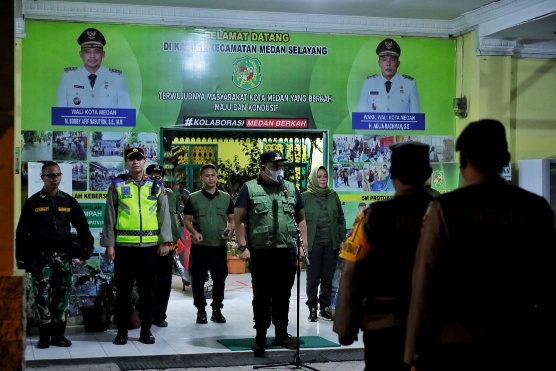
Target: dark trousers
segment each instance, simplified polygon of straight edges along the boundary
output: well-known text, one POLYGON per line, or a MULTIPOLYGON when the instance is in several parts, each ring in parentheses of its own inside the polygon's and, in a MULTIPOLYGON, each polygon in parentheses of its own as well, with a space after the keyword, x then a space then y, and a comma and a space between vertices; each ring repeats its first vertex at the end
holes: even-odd
POLYGON ((154 302, 153 290, 158 264, 158 245, 150 247, 126 246, 119 246, 115 246, 114 275, 116 288, 115 313, 115 319, 116 325, 119 331, 126 331, 131 317, 131 297, 135 281, 137 281, 139 300, 138 304, 139 318, 141 322, 141 331, 150 330, 152 323, 152 318, 154 302))
POLYGON ((309 308, 316 308, 320 305, 320 310, 325 310, 332 302, 332 283, 338 260, 338 251, 333 249, 331 242, 315 242, 312 247, 311 251, 308 256, 310 265, 306 267, 306 289, 307 299, 306 303, 309 308), (319 292, 320 285, 320 294, 319 292))
POLYGON ((406 326, 396 326, 387 328, 369 331, 364 331, 363 335, 363 339, 365 351, 365 371, 409 371, 411 367, 403 362, 406 326))
POLYGON ((153 318, 157 321, 165 320, 167 317, 166 312, 171 291, 172 283, 172 278, 174 255, 173 256, 174 251, 170 251, 167 255, 158 257, 158 267, 154 287, 154 301, 153 318))
POLYGON ((253 307, 255 324, 254 328, 257 330, 257 334, 264 333, 270 327, 271 319, 275 327, 275 333, 276 337, 281 337, 287 335, 288 317, 291 292, 295 278, 296 268, 296 259, 295 250, 287 249, 254 249, 250 250, 251 260, 249 267, 251 272, 253 292, 253 307))
POLYGON ((227 246, 208 246, 192 245, 191 250, 191 270, 192 288, 194 301, 193 304, 199 311, 204 311, 207 304, 204 291, 204 285, 207 275, 209 271, 213 282, 212 305, 212 309, 215 310, 223 308, 224 293, 225 287, 225 280, 228 274, 227 263, 227 246))

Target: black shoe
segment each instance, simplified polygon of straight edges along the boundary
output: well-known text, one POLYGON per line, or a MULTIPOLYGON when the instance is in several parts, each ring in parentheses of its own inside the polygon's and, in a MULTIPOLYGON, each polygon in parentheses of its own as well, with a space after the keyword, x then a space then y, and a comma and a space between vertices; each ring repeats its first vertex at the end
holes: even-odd
POLYGON ((207 319, 207 315, 206 312, 197 311, 197 316, 196 323, 201 324, 206 324, 208 323, 207 319))
POLYGON ((211 321, 218 323, 226 323, 226 319, 222 314, 220 309, 218 309, 212 311, 211 321))
POLYGON ((168 322, 164 320, 156 320, 152 322, 154 323, 153 324, 158 327, 168 327, 168 322))
POLYGON ((283 337, 276 337, 272 344, 274 346, 281 346, 288 349, 296 349, 296 343, 294 339, 288 334, 287 334, 283 337))
POLYGON ((333 320, 333 316, 327 311, 325 310, 321 310, 319 314, 320 314, 321 319, 325 320, 326 321, 331 321, 333 320))
POLYGON ((41 349, 45 349, 50 347, 50 337, 46 338, 47 337, 40 337, 37 343, 37 348, 41 349))
POLYGON ((317 322, 317 309, 315 308, 310 308, 310 313, 308 319, 311 322, 317 322))
POLYGON ((141 333, 139 337, 139 341, 144 344, 153 344, 155 343, 155 339, 153 335, 152 335, 150 331, 143 333, 141 333))
POLYGON ((126 332, 120 331, 119 330, 113 342, 113 344, 118 345, 123 345, 127 344, 128 338, 127 330, 126 332))
POLYGON ((72 344, 72 342, 63 336, 59 336, 55 337, 53 336, 50 341, 50 345, 61 347, 70 347, 72 344))
POLYGON ((252 346, 252 348, 255 357, 260 357, 264 355, 266 348, 267 341, 266 337, 262 338, 263 337, 256 337, 254 342, 252 346))

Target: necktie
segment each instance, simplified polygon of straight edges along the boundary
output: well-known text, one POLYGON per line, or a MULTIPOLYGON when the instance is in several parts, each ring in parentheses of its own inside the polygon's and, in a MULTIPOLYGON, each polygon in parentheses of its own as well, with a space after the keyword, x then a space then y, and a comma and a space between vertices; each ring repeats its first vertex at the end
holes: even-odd
POLYGON ((389 93, 389 92, 391 88, 392 82, 390 81, 386 81, 385 84, 387 93, 389 93))
POLYGON ((91 88, 93 88, 97 77, 95 74, 90 74, 88 77, 90 81, 91 88))

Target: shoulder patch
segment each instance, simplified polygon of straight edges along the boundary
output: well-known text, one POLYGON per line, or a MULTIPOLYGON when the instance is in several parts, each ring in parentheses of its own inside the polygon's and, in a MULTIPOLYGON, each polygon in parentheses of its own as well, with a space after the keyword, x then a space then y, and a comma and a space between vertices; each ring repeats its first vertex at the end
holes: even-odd
POLYGON ((111 73, 115 73, 119 75, 123 74, 122 73, 122 71, 117 69, 111 68, 109 68, 109 70, 111 73))
POLYGON ((65 69, 64 67, 64 72, 76 71, 79 68, 77 67, 66 67, 65 69))
POLYGON ((410 80, 414 80, 414 78, 406 74, 402 74, 403 77, 408 79, 410 80))
POLYGON ((375 78, 379 75, 378 74, 375 74, 371 75, 365 78, 367 79, 371 78, 375 78))

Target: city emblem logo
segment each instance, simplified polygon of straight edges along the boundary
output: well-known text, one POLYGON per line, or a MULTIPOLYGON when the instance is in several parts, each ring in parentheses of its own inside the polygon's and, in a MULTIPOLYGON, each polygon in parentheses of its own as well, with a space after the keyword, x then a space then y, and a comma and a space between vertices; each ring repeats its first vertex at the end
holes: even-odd
POLYGON ((250 90, 255 88, 259 86, 261 82, 260 61, 256 58, 252 58, 248 56, 243 57, 235 59, 233 63, 233 74, 232 79, 234 84, 238 87, 245 90, 250 90))
POLYGON ((437 170, 433 172, 431 176, 431 185, 434 187, 439 187, 444 185, 445 181, 445 176, 444 172, 440 170, 437 170))

